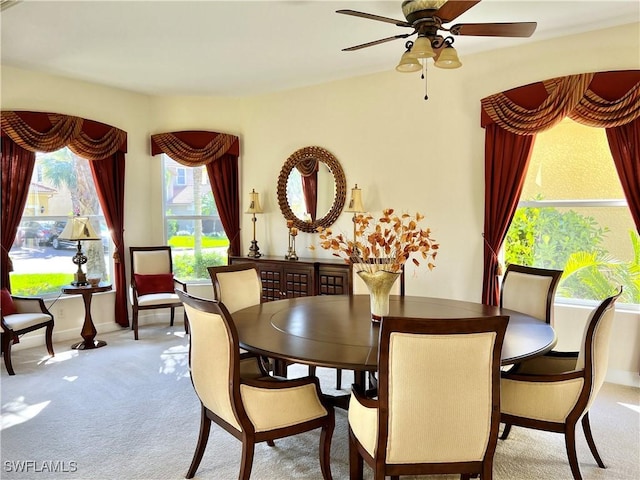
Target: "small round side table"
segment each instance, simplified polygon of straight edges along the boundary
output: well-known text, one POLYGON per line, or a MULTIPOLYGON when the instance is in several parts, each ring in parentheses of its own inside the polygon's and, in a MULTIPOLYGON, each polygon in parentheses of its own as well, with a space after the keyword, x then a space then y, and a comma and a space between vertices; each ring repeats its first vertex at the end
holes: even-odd
POLYGON ((106 341, 94 340, 97 332, 91 316, 91 302, 93 294, 112 290, 112 284, 101 283, 96 286, 87 285, 85 286, 79 286, 69 285, 62 288, 62 293, 73 295, 82 295, 85 309, 85 318, 81 333, 83 341, 73 344, 70 348, 82 350, 98 348, 106 345, 106 341))

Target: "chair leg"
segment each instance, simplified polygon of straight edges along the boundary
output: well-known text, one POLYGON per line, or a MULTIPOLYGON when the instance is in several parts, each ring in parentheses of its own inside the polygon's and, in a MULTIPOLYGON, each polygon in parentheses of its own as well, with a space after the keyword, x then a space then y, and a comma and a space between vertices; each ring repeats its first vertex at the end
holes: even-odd
POLYGON ((51 324, 47 325, 45 335, 46 346, 49 354, 52 357, 56 356, 55 355, 53 347, 52 336, 54 326, 52 322, 51 324))
POLYGON ((134 339, 137 340, 139 339, 138 334, 138 310, 137 308, 133 308, 133 313, 132 328, 134 331, 134 339))
POLYGON ((316 366, 313 365, 309 365, 308 370, 308 371, 309 376, 316 376, 316 370, 317 372, 316 366))
POLYGON ((505 424, 503 431, 499 438, 502 440, 506 440, 507 439, 511 429, 511 424, 505 424))
POLYGON ((324 480, 332 480, 332 476, 330 464, 331 443, 335 425, 335 416, 334 411, 331 407, 328 411, 328 415, 326 421, 321 430, 319 449, 319 458, 322 475, 324 480))
POLYGON ((341 390, 342 376, 342 369, 336 369, 336 388, 337 390, 341 390))
POLYGON ((202 404, 201 409, 201 420, 199 436, 193 458, 190 466, 185 478, 190 479, 194 477, 201 461, 207 445, 211 426, 211 420, 207 417, 205 408, 202 404))
POLYGON ((582 480, 582 478, 578 463, 576 450, 575 439, 575 431, 576 423, 570 423, 572 424, 567 423, 565 426, 565 442, 567 453, 568 458, 571 470, 574 480, 582 480))
POLYGON ((349 430, 349 480, 363 480, 363 459, 359 453, 356 445, 356 441, 353 433, 349 430))
POLYGON ((588 413, 587 411, 583 417, 581 422, 586 439, 591 452, 599 467, 605 469, 603 468, 607 468, 600 456, 598 452, 594 441, 592 435, 588 413))
POLYGON ((250 438, 245 435, 242 442, 243 445, 242 450, 242 458, 239 476, 239 480, 249 480, 252 468, 253 457, 254 455, 255 442, 254 438, 250 438))
POLYGON ((175 310, 175 308, 173 307, 171 307, 170 322, 170 326, 174 326, 175 310))
POLYGON ((12 335, 7 332, 2 332, 2 349, 4 354, 4 358, 5 366, 9 375, 16 375, 12 365, 11 358, 11 348, 13 341, 12 335))

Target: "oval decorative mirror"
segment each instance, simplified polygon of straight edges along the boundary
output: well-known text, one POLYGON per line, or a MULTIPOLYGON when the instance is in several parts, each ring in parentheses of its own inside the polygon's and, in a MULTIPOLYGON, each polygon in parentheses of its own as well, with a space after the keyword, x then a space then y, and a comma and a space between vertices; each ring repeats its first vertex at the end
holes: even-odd
POLYGON ((311 146, 299 149, 288 158, 282 168, 278 179, 277 192, 279 205, 282 213, 286 220, 291 220, 294 226, 300 230, 309 233, 315 233, 318 227, 328 227, 334 223, 344 207, 346 196, 346 181, 344 173, 337 159, 329 152, 321 147, 311 146))

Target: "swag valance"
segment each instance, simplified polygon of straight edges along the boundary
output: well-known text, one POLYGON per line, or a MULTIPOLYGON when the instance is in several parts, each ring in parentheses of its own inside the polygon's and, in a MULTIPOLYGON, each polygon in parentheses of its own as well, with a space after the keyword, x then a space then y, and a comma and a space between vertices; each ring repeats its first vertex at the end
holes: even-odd
POLYGON ((51 113, 16 111, 2 111, 2 136, 7 137, 25 150, 33 152, 53 152, 66 146, 75 154, 89 160, 99 160, 110 157, 117 152, 127 153, 127 132, 102 123, 73 116, 51 113))
POLYGON ((163 153, 178 163, 190 167, 206 166, 208 176, 222 226, 230 242, 229 255, 237 255, 240 251, 240 207, 238 158, 239 154, 239 140, 237 136, 222 133, 205 131, 183 131, 156 134, 151 136, 151 152, 153 156, 163 153))
POLYGON ((151 149, 153 157, 163 152, 177 162, 187 166, 202 166, 226 155, 239 156, 239 141, 237 136, 221 133, 202 131, 184 131, 178 132, 156 134, 151 136, 151 149))
POLYGON ((552 127, 566 117, 584 125, 605 129, 613 160, 636 227, 640 233, 640 69, 571 75, 539 82, 492 95, 481 100, 481 124, 485 131, 485 181, 484 260, 483 303, 496 305, 499 298, 498 259, 496 254, 501 248, 520 198, 536 134, 552 127))

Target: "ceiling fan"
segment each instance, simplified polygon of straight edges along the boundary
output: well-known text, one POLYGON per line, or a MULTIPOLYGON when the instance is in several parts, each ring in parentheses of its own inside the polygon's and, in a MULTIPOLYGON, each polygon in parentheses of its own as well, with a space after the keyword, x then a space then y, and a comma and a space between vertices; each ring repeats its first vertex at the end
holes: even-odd
POLYGON ((434 58, 434 65, 441 68, 457 68, 462 65, 453 46, 454 36, 462 35, 504 37, 531 37, 537 26, 537 22, 493 23, 460 23, 449 27, 445 26, 479 3, 480 0, 465 1, 461 0, 404 0, 402 4, 402 11, 407 21, 347 9, 337 10, 337 13, 385 22, 412 29, 413 31, 388 37, 343 49, 343 51, 353 51, 399 39, 403 39, 417 34, 416 41, 407 41, 405 45, 406 49, 396 69, 401 72, 411 72, 423 70, 423 77, 427 58, 434 58), (444 36, 439 32, 445 32, 444 36))

